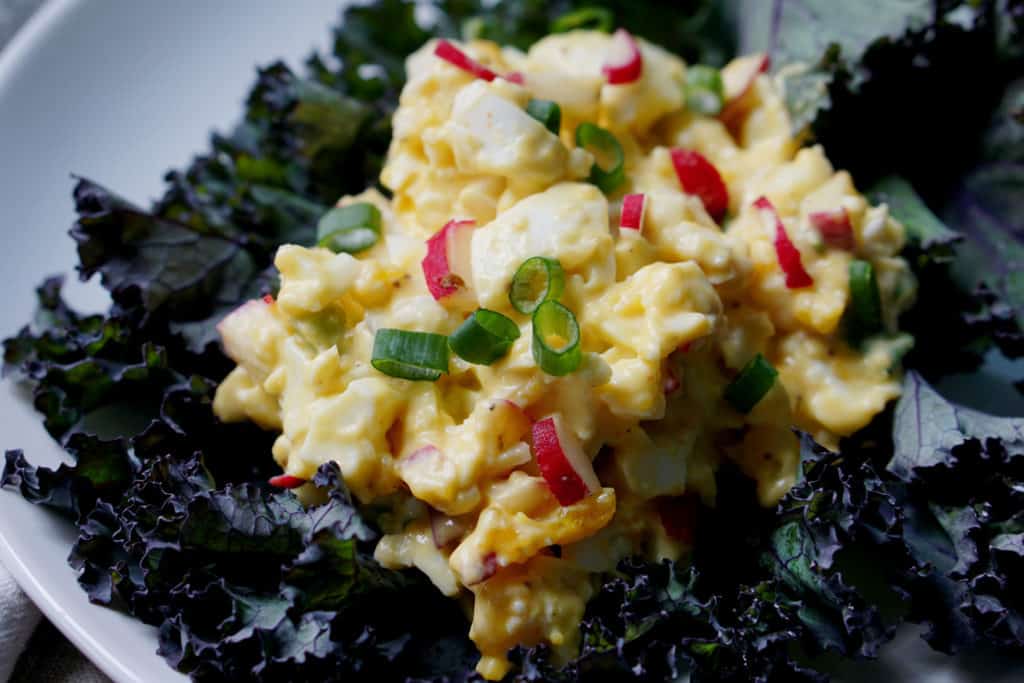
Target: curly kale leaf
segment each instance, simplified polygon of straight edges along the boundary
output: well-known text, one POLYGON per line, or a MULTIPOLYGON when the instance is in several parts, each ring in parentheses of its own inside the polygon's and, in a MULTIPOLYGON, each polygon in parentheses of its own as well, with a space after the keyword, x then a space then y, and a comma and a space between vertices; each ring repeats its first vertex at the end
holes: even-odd
POLYGON ((946 651, 962 649, 983 640, 1003 647, 1024 648, 1024 604, 1020 580, 1024 553, 1020 541, 1024 523, 1024 419, 995 417, 949 403, 914 373, 909 373, 894 417, 894 454, 887 468, 905 483, 895 488, 906 516, 905 539, 926 570, 907 576, 907 594, 912 602, 912 619, 931 626, 926 638, 935 648, 946 651))
POLYGON ((992 338, 1006 354, 1012 357, 1024 355, 1024 78, 1009 85, 982 142, 983 153, 978 165, 963 178, 945 212, 947 222, 967 235, 954 268, 956 279, 966 286, 980 287, 988 294, 986 307, 978 314, 982 320, 1001 321, 992 338))

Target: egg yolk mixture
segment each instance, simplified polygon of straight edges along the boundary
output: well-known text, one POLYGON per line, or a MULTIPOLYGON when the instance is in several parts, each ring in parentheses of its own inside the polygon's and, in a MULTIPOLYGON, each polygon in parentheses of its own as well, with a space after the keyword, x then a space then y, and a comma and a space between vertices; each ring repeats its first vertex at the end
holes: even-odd
MULTIPOLYGON (((246 303, 220 325, 226 353, 238 364, 218 389, 214 409, 223 421, 249 420, 278 433, 272 455, 294 486, 305 482, 326 462, 335 461, 358 502, 388 509, 374 557, 386 568, 418 568, 447 596, 462 597, 473 616, 469 635, 482 653, 477 671, 492 680, 508 672, 508 650, 544 642, 562 659, 575 655, 584 607, 603 573, 627 556, 679 559, 692 545, 695 504, 715 505, 717 467, 732 462, 756 482, 761 503, 772 506, 795 483, 799 458, 797 427, 827 446, 865 426, 900 391, 899 358, 910 341, 896 329, 896 319, 914 297, 915 281, 900 254, 905 232, 883 206, 870 206, 846 172, 834 170, 820 147, 803 147, 793 133, 780 92, 758 56, 737 59, 722 70, 724 109, 712 116, 687 105, 688 64, 657 46, 629 38, 626 64, 607 67, 623 36, 577 30, 544 38, 525 53, 482 40, 460 45, 433 41, 411 56, 381 182, 392 198, 373 188, 338 203, 373 216, 370 241, 353 247, 284 245, 275 256, 282 283, 277 297, 246 303), (454 351, 437 378, 407 379, 377 368, 375 346, 382 329, 451 335, 480 308, 501 314, 520 330, 491 363, 469 362, 454 351), (572 344, 572 326, 535 331, 535 318, 519 310, 509 292, 521 264, 537 256, 562 278, 548 293, 578 325, 578 358, 552 373, 542 368, 535 332, 555 355, 572 344), (449 228, 465 237, 442 244, 440 271, 432 270, 428 241, 447 241, 449 228), (856 335, 856 319, 876 321, 871 335, 856 335), (557 105, 557 116, 545 116, 536 103, 557 105)), ((308 500, 316 491, 308 485, 297 492, 308 500)))

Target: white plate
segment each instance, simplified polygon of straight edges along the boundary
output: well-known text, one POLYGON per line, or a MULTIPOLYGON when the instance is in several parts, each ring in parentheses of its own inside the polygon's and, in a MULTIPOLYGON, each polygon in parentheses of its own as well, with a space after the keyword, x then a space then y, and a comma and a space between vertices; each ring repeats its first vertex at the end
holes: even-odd
MULTIPOLYGON (((315 46, 327 46, 328 28, 336 19, 339 0, 305 0, 293 4, 271 0, 180 0, 170 3, 159 0, 50 0, 0 56, 0 223, 4 247, 0 260, 5 286, 0 315, 0 335, 7 337, 28 320, 34 306, 32 290, 46 273, 70 272, 75 262, 73 243, 65 234, 74 218, 69 173, 85 175, 142 204, 161 193, 163 171, 186 164, 192 154, 205 149, 210 126, 227 129, 239 116, 243 96, 254 77, 254 66, 282 56, 295 65, 315 46)), ((118 683, 183 681, 156 653, 155 631, 121 614, 89 604, 65 561, 73 536, 70 524, 8 492, 0 492, 0 558, 43 611, 69 638, 118 683)), ((847 680, 885 680, 930 683, 996 679, 974 661, 975 677, 921 646, 911 633, 888 649, 885 663, 856 668, 847 680)), ((33 462, 53 465, 61 460, 62 451, 49 439, 27 401, 9 382, 0 387, 0 448, 23 448, 33 462)), ((93 285, 70 287, 72 303, 97 310, 106 303, 102 290, 93 285)))
MULTIPOLYGON (((326 48, 341 4, 338 0, 283 2, 276 0, 104 0, 100 1, 50 0, 0 55, 0 221, 4 291, 0 315, 0 335, 7 337, 28 320, 34 307, 33 289, 45 274, 71 271, 76 261, 73 243, 66 233, 74 218, 70 172, 87 176, 142 204, 160 195, 164 170, 185 165, 194 153, 206 149, 211 126, 226 130, 239 118, 244 97, 255 76, 255 66, 281 58, 296 66, 314 48, 326 48)), ((7 491, 0 493, 0 559, 56 626, 117 683, 158 683, 185 680, 156 655, 156 631, 118 613, 89 604, 65 561, 73 538, 69 524, 7 491)), ((0 386, 0 448, 23 448, 34 463, 57 464, 62 453, 45 433, 36 414, 9 381, 0 386)), ((96 310, 104 305, 104 296, 97 286, 72 288, 72 301, 96 310)))

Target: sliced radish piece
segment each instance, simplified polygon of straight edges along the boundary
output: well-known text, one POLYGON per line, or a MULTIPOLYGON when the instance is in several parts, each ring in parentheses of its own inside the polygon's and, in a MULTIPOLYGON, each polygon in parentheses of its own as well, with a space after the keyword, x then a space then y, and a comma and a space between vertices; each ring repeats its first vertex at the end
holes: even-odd
POLYGON ((427 241, 427 253, 421 263, 428 289, 435 300, 445 303, 461 301, 468 293, 471 280, 471 239, 475 221, 453 219, 427 241))
POLYGON ((694 495, 687 494, 682 496, 658 498, 655 504, 662 524, 668 536, 673 539, 688 545, 692 545, 695 539, 695 531, 698 509, 698 498, 694 495))
POLYGON ((435 545, 439 549, 445 547, 464 536, 468 529, 465 523, 455 518, 430 510, 430 517, 432 537, 435 545))
POLYGON ((783 223, 772 204, 767 198, 762 196, 756 200, 753 205, 758 210, 769 214, 769 218, 773 221, 775 233, 774 242, 778 262, 785 276, 785 283, 787 288, 792 289, 804 288, 813 285, 813 279, 807 272, 802 263, 801 255, 799 251, 790 239, 783 223))
POLYGON ((641 193, 636 194, 628 194, 623 197, 621 214, 619 223, 620 229, 633 230, 638 233, 642 233, 643 223, 646 207, 646 195, 641 193))
POLYGON ((766 54, 756 54, 736 59, 722 70, 723 87, 725 103, 719 117, 726 126, 732 128, 738 126, 749 110, 752 103, 749 96, 759 75, 767 72, 770 68, 770 57, 766 54))
POLYGON ((275 303, 274 297, 272 295, 268 294, 262 297, 262 301, 267 304, 269 305, 275 303))
POLYGON ((851 251, 855 250, 855 239, 852 224, 848 213, 844 207, 835 209, 810 213, 808 218, 812 226, 820 233, 825 244, 836 249, 851 251))
POLYGON ((525 83, 524 75, 520 72, 514 71, 515 72, 510 72, 503 77, 506 81, 520 85, 524 85, 525 83))
POLYGON ((720 222, 728 209, 729 201, 728 190, 717 169, 700 152, 678 148, 674 148, 670 153, 673 166, 684 192, 698 196, 701 200, 707 212, 715 222, 720 222))
POLYGON ((610 53, 602 69, 608 83, 614 85, 631 83, 640 79, 643 72, 643 58, 639 45, 633 36, 624 29, 620 28, 613 34, 610 53))
POLYGON ((561 416, 557 414, 534 423, 532 431, 534 451, 541 474, 561 506, 568 506, 598 491, 601 486, 590 460, 583 451, 576 436, 562 424, 561 416))
POLYGON ((448 62, 456 67, 488 82, 492 81, 499 76, 493 71, 475 60, 449 41, 442 39, 437 44, 434 51, 436 56, 448 62))
POLYGON ((290 475, 284 474, 272 477, 268 481, 269 484, 274 487, 284 489, 294 489, 307 483, 307 480, 290 475))

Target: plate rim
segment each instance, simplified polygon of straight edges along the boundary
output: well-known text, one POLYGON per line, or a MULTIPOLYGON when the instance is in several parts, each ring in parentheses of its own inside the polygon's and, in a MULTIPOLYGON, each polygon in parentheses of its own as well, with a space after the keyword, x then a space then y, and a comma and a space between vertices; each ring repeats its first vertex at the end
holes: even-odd
MULTIPOLYGON (((35 576, 15 552, 1 526, 0 528, 0 560, 21 588, 46 618, 107 676, 116 681, 127 682, 141 681, 137 674, 123 664, 115 654, 87 631, 84 626, 70 616, 46 585, 35 576)), ((42 4, 0 52, 0 93, 4 90, 8 82, 14 79, 20 70, 26 67, 32 55, 49 37, 65 17, 83 4, 85 0, 46 0, 42 4)))

